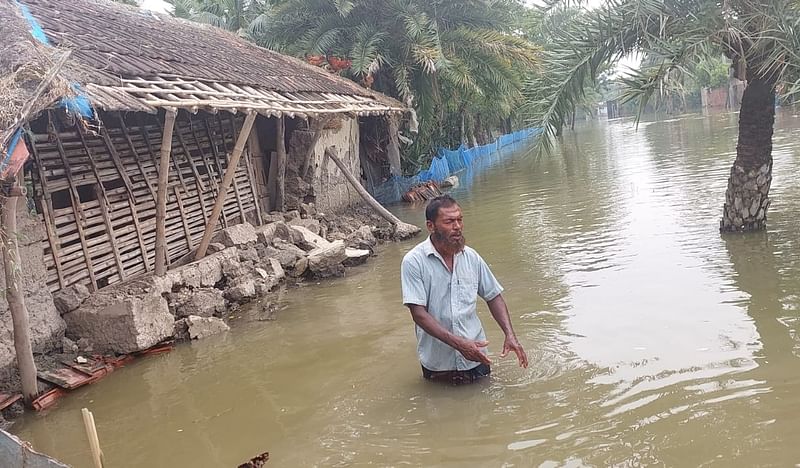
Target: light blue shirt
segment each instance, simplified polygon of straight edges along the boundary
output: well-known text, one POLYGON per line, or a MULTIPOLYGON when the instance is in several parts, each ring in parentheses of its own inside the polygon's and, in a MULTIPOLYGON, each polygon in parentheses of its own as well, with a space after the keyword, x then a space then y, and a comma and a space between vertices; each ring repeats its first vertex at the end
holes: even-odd
MULTIPOLYGON (((476 310, 477 296, 489 301, 499 295, 503 290, 486 263, 474 249, 466 247, 454 256, 453 273, 449 271, 444 260, 428 238, 416 246, 404 256, 401 267, 401 278, 403 303, 425 306, 430 314, 446 329, 455 335, 472 340, 485 340, 485 334, 476 310)), ((433 371, 456 370, 470 370, 481 363, 465 359, 458 351, 416 326, 417 350, 420 362, 426 368, 433 371)))

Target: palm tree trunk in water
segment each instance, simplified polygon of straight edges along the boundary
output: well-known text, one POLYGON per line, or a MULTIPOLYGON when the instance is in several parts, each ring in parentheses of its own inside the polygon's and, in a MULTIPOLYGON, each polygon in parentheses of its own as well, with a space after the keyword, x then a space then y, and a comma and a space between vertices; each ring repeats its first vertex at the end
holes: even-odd
POLYGON ((720 228, 721 232, 742 232, 760 230, 766 228, 767 212, 770 202, 768 195, 772 177, 772 139, 775 114, 775 86, 773 81, 759 78, 751 78, 743 94, 739 119, 739 136, 737 148, 737 156, 730 173, 720 228))

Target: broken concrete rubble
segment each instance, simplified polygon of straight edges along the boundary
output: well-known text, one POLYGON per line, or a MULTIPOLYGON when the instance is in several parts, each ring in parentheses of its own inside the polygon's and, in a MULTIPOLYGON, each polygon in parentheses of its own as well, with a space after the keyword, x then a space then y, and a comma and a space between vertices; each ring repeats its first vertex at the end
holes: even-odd
POLYGON ((172 336, 174 317, 170 314, 166 299, 162 296, 160 291, 142 280, 136 287, 127 289, 111 287, 100 291, 88 299, 77 309, 64 315, 64 319, 67 325, 67 336, 75 340, 83 338, 92 342, 96 350, 103 352, 113 352, 121 354, 133 353, 150 347, 172 336))
POLYGON ((82 284, 74 284, 53 294, 53 301, 56 308, 62 315, 78 308, 84 300, 88 298, 91 294, 87 287, 82 284))
POLYGON ((343 263, 346 266, 350 267, 359 265, 365 263, 371 254, 370 250, 366 250, 346 248, 345 253, 346 258, 343 263))
POLYGON ((226 309, 226 303, 222 291, 214 288, 200 288, 196 289, 183 289, 176 293, 169 293, 169 308, 176 318, 178 319, 193 315, 204 317, 221 316, 226 309))
POLYGON ((240 246, 256 242, 257 240, 255 227, 248 223, 242 223, 227 228, 219 232, 212 238, 212 242, 220 243, 227 247, 240 246))
POLYGON ((174 330, 175 338, 181 340, 190 340, 201 339, 213 335, 229 331, 230 327, 221 319, 214 317, 202 317, 191 315, 174 323, 174 330))

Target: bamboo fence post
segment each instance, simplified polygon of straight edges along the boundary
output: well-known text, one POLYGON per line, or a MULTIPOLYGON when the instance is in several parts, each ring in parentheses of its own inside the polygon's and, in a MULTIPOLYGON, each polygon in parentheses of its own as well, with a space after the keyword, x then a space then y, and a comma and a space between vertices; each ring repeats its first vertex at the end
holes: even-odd
POLYGON ((12 178, 5 187, 0 197, 2 204, 0 240, 4 266, 6 292, 6 296, 12 320, 14 345, 21 379, 24 401, 29 406, 38 394, 37 373, 32 351, 29 332, 29 318, 24 299, 19 283, 21 274, 20 260, 17 239, 18 235, 16 217, 18 198, 24 196, 24 189, 12 178))
POLYGON ((161 148, 160 163, 158 169, 159 177, 157 189, 156 220, 155 270, 156 276, 164 276, 166 272, 166 260, 167 254, 165 233, 166 219, 166 211, 167 189, 171 148, 172 144, 172 135, 177 113, 176 109, 167 109, 165 116, 165 120, 161 148))
POLYGON ((365 201, 385 219, 395 226, 395 235, 401 238, 406 238, 415 235, 421 231, 419 227, 405 223, 400 220, 373 198, 355 178, 349 170, 337 156, 332 148, 327 148, 325 151, 326 156, 330 158, 342 172, 347 180, 365 201))
POLYGON ((276 126, 276 163, 277 167, 276 178, 276 199, 275 206, 277 211, 284 211, 285 207, 285 177, 287 162, 287 156, 285 142, 285 127, 284 116, 277 117, 276 126))
POLYGON ((247 116, 241 129, 234 149, 227 166, 219 191, 217 198, 196 254, 195 259, 198 260, 204 257, 217 223, 221 211, 223 207, 227 191, 235 175, 239 160, 250 133, 253 124, 257 115, 255 111, 250 111, 247 116))
POLYGON ((95 468, 103 468, 103 457, 101 449, 100 450, 99 440, 93 415, 87 408, 82 408, 81 412, 92 456, 93 464, 95 468))

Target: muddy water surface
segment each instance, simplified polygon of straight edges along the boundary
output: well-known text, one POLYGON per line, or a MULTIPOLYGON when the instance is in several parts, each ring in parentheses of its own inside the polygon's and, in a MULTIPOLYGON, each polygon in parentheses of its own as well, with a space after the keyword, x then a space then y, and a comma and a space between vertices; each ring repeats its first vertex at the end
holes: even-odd
MULTIPOLYGON (((452 388, 426 384, 417 365, 410 314, 400 305, 398 265, 413 242, 383 247, 380 256, 338 280, 303 287, 288 294, 276 321, 243 323, 228 334, 177 348, 171 354, 143 359, 99 383, 76 392, 45 415, 27 415, 13 430, 43 451, 79 467, 91 466, 79 408, 93 410, 108 467, 232 467, 265 450, 272 454, 269 466, 544 466, 792 466, 800 462, 800 365, 798 339, 800 323, 800 169, 799 118, 783 112, 778 118, 775 142, 775 168, 768 233, 723 238, 717 231, 727 176, 734 154, 737 115, 693 116, 641 125, 637 132, 626 122, 592 125, 566 137, 563 153, 539 159, 524 155, 524 147, 478 172, 462 174, 462 186, 455 192, 463 201, 468 242, 486 258, 505 287, 516 330, 532 361, 527 371, 497 357, 503 338, 484 305, 480 309, 496 365, 490 381, 474 386, 452 388)), ((398 209, 402 218, 422 224, 422 207, 398 209)))

